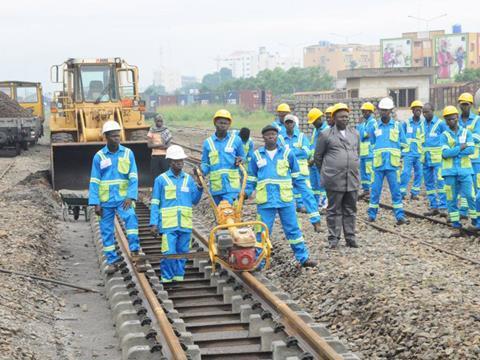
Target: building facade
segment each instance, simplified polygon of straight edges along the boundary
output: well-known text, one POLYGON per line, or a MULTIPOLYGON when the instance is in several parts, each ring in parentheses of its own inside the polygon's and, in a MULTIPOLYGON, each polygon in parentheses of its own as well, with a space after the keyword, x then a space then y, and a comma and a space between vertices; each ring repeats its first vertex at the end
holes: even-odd
POLYGON ((364 68, 373 68, 380 67, 380 47, 376 45, 346 44, 333 44, 322 40, 319 44, 309 46, 304 48, 303 67, 323 67, 331 75, 336 77, 338 71, 347 69, 364 68))

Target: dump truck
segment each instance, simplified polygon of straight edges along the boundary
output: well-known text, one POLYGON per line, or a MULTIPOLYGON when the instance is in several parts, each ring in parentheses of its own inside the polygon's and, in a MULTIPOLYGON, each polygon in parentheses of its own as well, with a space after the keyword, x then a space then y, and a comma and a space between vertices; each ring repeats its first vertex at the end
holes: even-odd
POLYGON ((59 65, 51 66, 51 82, 62 84, 62 89, 55 92, 51 104, 49 126, 51 135, 51 175, 54 190, 66 189, 73 190, 88 190, 92 159, 96 152, 105 145, 101 131, 104 123, 111 118, 120 123, 122 144, 130 148, 135 154, 139 176, 139 187, 150 187, 150 151, 147 146, 147 135, 149 127, 144 121, 145 102, 140 99, 138 87, 138 67, 128 64, 121 58, 86 59, 71 58, 59 65))
POLYGON ((43 135, 43 125, 45 117, 43 99, 43 93, 41 83, 37 82, 18 81, 8 80, 6 81, 0 81, 0 91, 7 95, 12 99, 18 102, 21 107, 29 111, 29 120, 24 122, 25 128, 30 127, 27 139, 27 145, 33 145, 37 143, 39 138, 43 135))

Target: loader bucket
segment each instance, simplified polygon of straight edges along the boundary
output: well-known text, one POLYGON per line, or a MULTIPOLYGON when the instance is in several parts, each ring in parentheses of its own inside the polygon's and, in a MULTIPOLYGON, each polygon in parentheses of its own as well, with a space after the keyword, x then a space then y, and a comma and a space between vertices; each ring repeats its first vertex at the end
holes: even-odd
MULTIPOLYGON (((97 151, 104 147, 106 143, 98 142, 91 142, 87 143, 53 143, 51 147, 51 171, 53 190, 65 189, 74 190, 88 190, 93 158, 97 151)), ((139 187, 151 187, 152 183, 150 173, 150 167, 151 149, 147 148, 147 143, 143 141, 126 141, 121 144, 131 149, 134 153, 138 171, 139 187)))

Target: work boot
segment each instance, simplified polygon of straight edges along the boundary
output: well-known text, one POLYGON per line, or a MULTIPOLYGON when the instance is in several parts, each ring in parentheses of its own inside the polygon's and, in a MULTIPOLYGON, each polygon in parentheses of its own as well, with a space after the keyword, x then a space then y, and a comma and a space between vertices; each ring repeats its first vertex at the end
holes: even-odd
POLYGON ((397 219, 396 225, 399 226, 407 224, 409 224, 409 221, 405 219, 399 219, 398 221, 397 219))
POLYGON ((328 249, 329 248, 331 250, 337 250, 338 246, 338 244, 336 243, 329 243, 328 249))
POLYGON ((460 220, 468 220, 469 216, 468 218, 468 215, 460 215, 460 220))
POLYGON ((425 216, 435 216, 440 214, 438 213, 440 213, 438 209, 430 209, 430 210, 422 214, 425 216))
POLYGON ((305 207, 298 207, 297 210, 298 213, 305 213, 307 212, 305 207))
POLYGON ((371 217, 369 217, 368 220, 370 222, 375 222, 376 219, 371 217))
POLYGON ((355 240, 348 240, 350 241, 346 241, 346 246, 352 248, 358 248, 358 245, 355 240))
POLYGON ((136 251, 131 251, 130 253, 131 257, 138 257, 140 255, 140 251, 138 250, 134 250, 136 251))
POLYGON ((302 264, 302 267, 307 268, 315 267, 319 264, 314 260, 308 259, 302 264))
POLYGON ((108 264, 105 269, 106 276, 107 275, 112 275, 119 269, 120 261, 118 261, 112 264, 108 264))
POLYGON ((419 200, 419 196, 414 194, 411 194, 411 195, 410 199, 413 200, 419 200))
POLYGON ((446 209, 439 209, 438 212, 439 212, 439 216, 443 218, 447 218, 448 217, 448 213, 447 213, 446 209))
POLYGON ((321 222, 319 221, 317 222, 313 224, 312 224, 314 228, 314 230, 316 233, 320 233, 321 231, 321 222))
POLYGON ((366 191, 362 193, 362 199, 367 202, 369 202, 370 198, 370 192, 366 191))
POLYGON ((449 237, 452 238, 459 238, 464 236, 463 232, 461 228, 458 228, 453 230, 449 237))

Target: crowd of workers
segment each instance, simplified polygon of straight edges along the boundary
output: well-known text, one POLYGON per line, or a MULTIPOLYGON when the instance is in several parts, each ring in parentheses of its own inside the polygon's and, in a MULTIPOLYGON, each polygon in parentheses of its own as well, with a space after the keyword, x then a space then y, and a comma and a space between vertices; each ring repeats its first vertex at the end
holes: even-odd
MULTIPOLYGON (((397 226, 407 223, 402 206, 409 190, 411 199, 418 199, 422 182, 425 186, 429 204, 427 215, 447 215, 453 227, 461 229, 461 216, 470 217, 473 226, 480 227, 477 216, 480 211, 480 117, 472 113, 473 95, 466 93, 459 97, 460 112, 453 106, 444 107, 441 119, 436 116, 434 106, 417 101, 411 103, 412 117, 404 122, 393 119, 394 102, 388 97, 378 103, 378 111, 372 103, 364 103, 361 108, 362 118, 355 127, 348 127, 350 108, 345 104, 339 103, 326 109, 325 114, 318 108, 310 109, 307 118, 313 129, 310 139, 299 129, 297 116, 292 115, 288 104, 279 104, 275 121, 262 129, 263 145, 255 149, 249 129, 231 130, 233 119, 227 110, 218 110, 213 118, 215 133, 204 141, 202 149, 201 174, 209 177, 209 189, 217 206, 222 200, 232 204, 237 201, 241 188, 240 163, 248 167, 246 198, 255 196, 258 219, 266 224, 271 233, 277 213, 288 241, 299 264, 304 267, 315 267, 317 262, 310 258, 299 223, 297 212, 307 213, 314 230, 320 232, 320 210, 327 207, 328 240, 331 248, 337 248, 342 230, 348 247, 356 247, 355 224, 358 198, 369 200, 368 219, 375 222, 385 177, 389 185, 397 226), (413 171, 413 183, 409 187, 413 171), (358 195, 360 186, 364 192, 358 195)), ((163 125, 163 119, 158 117, 148 136, 155 160, 162 168, 152 166, 154 181, 151 203, 151 229, 154 234, 162 234, 162 254, 185 253, 189 251, 192 228, 192 206, 199 202, 203 189, 197 176, 187 174, 183 169, 186 154, 180 146, 171 144, 171 134, 163 125)), ((111 119, 102 128, 108 144, 94 155, 91 173, 89 203, 100 218, 100 228, 109 272, 115 272, 120 258, 115 251, 113 219, 116 212, 124 220, 130 249, 134 256, 139 253, 138 227, 134 206, 138 191, 138 178, 134 155, 129 149, 120 145, 120 125, 111 119)), ((169 259, 161 262, 162 282, 183 281, 185 260, 169 259)))

